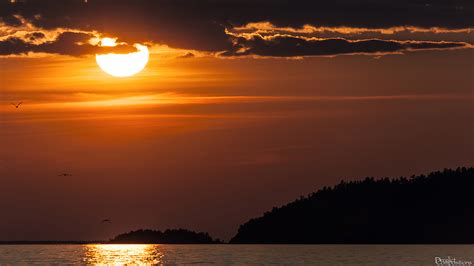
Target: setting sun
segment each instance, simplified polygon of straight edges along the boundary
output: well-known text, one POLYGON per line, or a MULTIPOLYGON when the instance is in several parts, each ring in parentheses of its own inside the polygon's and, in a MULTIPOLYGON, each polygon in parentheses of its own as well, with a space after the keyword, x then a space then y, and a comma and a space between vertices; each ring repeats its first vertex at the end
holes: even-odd
MULTIPOLYGON (((96 61, 100 68, 105 72, 110 75, 117 77, 129 77, 134 75, 138 73, 143 70, 146 65, 148 61, 149 55, 148 47, 138 44, 133 45, 138 50, 135 52, 124 54, 117 54, 113 53, 103 54, 96 54, 96 61)), ((112 47, 117 45, 115 39, 111 38, 103 38, 101 41, 101 46, 107 46, 112 47)))

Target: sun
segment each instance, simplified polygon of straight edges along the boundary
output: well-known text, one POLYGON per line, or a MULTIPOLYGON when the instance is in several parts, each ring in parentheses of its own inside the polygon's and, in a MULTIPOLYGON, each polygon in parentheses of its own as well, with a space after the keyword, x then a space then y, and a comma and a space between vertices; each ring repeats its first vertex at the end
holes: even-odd
MULTIPOLYGON (((96 54, 96 61, 99 67, 106 73, 115 77, 129 77, 134 75, 138 73, 144 69, 148 62, 149 56, 149 52, 147 47, 143 45, 138 44, 134 44, 134 46, 138 51, 126 54, 116 54, 112 53, 106 54, 96 54)), ((116 43, 116 39, 110 38, 102 38, 100 44, 102 46, 108 46, 112 47, 117 45, 116 43)))

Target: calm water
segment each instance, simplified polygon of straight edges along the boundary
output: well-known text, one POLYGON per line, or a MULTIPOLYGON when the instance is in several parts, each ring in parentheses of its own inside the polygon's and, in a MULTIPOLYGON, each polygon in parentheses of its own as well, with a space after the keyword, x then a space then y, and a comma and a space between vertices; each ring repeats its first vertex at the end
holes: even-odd
POLYGON ((0 247, 0 265, 11 264, 147 264, 157 264, 176 265, 187 264, 246 265, 250 264, 309 265, 435 265, 435 257, 445 258, 449 257, 464 261, 470 261, 474 264, 474 245, 453 245, 449 246, 441 245, 5 245, 0 247))

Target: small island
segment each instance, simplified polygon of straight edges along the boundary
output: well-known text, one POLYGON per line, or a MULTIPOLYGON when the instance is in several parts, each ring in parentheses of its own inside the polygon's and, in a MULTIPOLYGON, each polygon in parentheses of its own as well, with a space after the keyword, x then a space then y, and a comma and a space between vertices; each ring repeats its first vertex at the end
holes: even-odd
POLYGON ((130 244, 218 244, 222 241, 218 239, 213 239, 208 233, 202 232, 196 232, 185 229, 168 229, 164 231, 145 229, 147 230, 139 229, 140 230, 132 231, 127 233, 121 234, 110 240, 109 243, 130 244))

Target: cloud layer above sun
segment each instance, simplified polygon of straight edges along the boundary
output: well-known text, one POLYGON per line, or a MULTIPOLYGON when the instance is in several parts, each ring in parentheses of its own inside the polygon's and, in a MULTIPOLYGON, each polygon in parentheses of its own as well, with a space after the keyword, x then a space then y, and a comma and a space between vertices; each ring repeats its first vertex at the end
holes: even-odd
POLYGON ((23 55, 33 53, 59 54, 77 56, 107 52, 126 53, 134 50, 133 43, 163 44, 173 48, 205 52, 221 57, 259 56, 268 57, 332 56, 342 54, 360 54, 379 55, 424 50, 472 49, 474 3, 470 1, 384 1, 313 1, 305 0, 295 1, 205 0, 201 1, 139 0, 134 1, 76 0, 57 1, 24 0, 13 3, 6 1, 0 2, 0 55, 23 55), (115 47, 101 47, 95 40, 104 36, 115 36, 123 43, 115 47))

